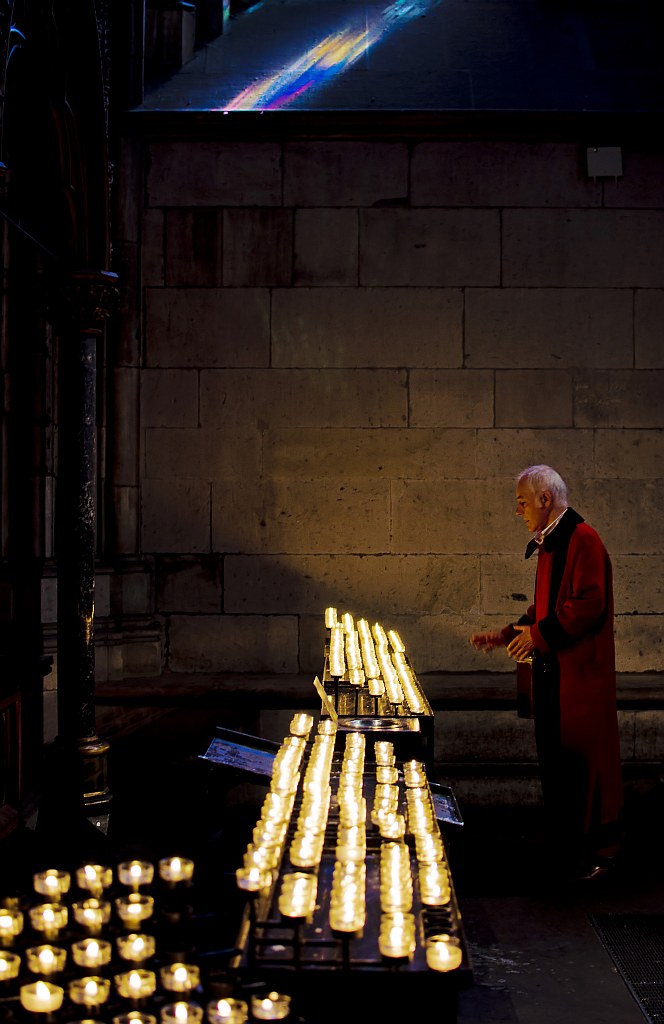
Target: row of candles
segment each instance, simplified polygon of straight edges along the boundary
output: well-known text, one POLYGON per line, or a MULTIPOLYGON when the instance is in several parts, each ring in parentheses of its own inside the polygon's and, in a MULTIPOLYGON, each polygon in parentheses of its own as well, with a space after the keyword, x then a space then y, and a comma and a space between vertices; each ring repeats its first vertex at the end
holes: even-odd
MULTIPOLYGON (((416 946, 410 849, 404 840, 407 830, 414 840, 421 902, 425 906, 444 906, 451 901, 451 880, 423 763, 413 760, 403 764, 403 779, 406 790, 406 815, 399 812, 399 773, 392 743, 378 740, 374 745, 376 780, 371 819, 385 841, 381 847, 380 874, 381 921, 378 943, 383 957, 411 958, 416 946)), ((366 738, 362 733, 347 733, 336 795, 339 810, 329 914, 331 931, 350 936, 362 932, 366 916, 366 802, 363 792, 366 738)), ((320 720, 302 782, 300 806, 289 850, 290 864, 304 870, 284 872, 278 896, 278 909, 283 917, 295 920, 311 920, 316 906, 319 870, 332 795, 330 781, 336 726, 330 719, 320 720)), ((271 785, 236 880, 241 888, 252 893, 267 892, 276 878, 300 779, 303 747, 314 725, 312 716, 296 715, 276 758, 279 768, 273 775, 271 785)), ((430 936, 426 942, 427 965, 435 971, 455 970, 463 960, 458 938, 448 934, 430 936)))
POLYGON ((339 622, 337 609, 329 606, 325 611, 325 623, 330 632, 329 641, 329 669, 331 677, 339 679, 347 678, 350 684, 362 686, 366 682, 370 696, 378 697, 386 695, 390 703, 397 705, 406 704, 413 713, 425 713, 428 707, 415 676, 408 663, 405 654, 405 647, 398 633, 394 630, 385 631, 379 622, 370 627, 366 619, 359 619, 356 624, 351 613, 345 612, 339 622))
MULTIPOLYGON (((0 994, 14 983, 18 989, 18 999, 24 1010, 46 1020, 68 1002, 83 1009, 87 1024, 94 1024, 92 1016, 114 1006, 113 1024, 157 1024, 157 1017, 143 1009, 147 1001, 155 997, 159 1003, 168 1000, 158 1009, 161 1024, 200 1024, 204 1016, 208 1024, 242 1024, 250 1017, 259 1020, 281 1020, 289 1015, 290 997, 273 991, 266 996, 251 995, 251 1002, 230 998, 207 1002, 205 1008, 190 999, 201 987, 200 969, 196 964, 179 962, 165 964, 152 971, 146 963, 157 954, 154 935, 132 932, 115 936, 116 953, 128 967, 108 978, 101 973, 113 963, 113 944, 99 934, 111 918, 111 903, 102 899, 106 890, 113 884, 113 870, 107 866, 87 864, 77 870, 75 876, 79 888, 97 895, 72 904, 75 919, 89 934, 71 944, 71 949, 45 942, 15 953, 14 948, 24 932, 25 914, 15 906, 0 906, 0 994), (62 980, 69 959, 81 970, 82 976, 62 980), (127 1011, 118 1013, 117 1000, 126 1001, 127 1011), (21 976, 24 968, 37 979, 32 981, 21 976)), ((70 909, 62 900, 71 890, 72 874, 53 868, 34 874, 32 884, 37 895, 49 897, 50 902, 29 909, 28 916, 33 932, 55 941, 68 923, 70 909)), ((153 882, 155 870, 150 862, 135 860, 117 865, 117 880, 132 891, 114 900, 120 918, 126 927, 145 920, 153 914, 154 898, 137 891, 153 882), (141 908, 139 914, 125 913, 127 907, 141 908)), ((193 860, 176 857, 159 860, 159 877, 170 886, 191 882, 194 870, 193 860)))

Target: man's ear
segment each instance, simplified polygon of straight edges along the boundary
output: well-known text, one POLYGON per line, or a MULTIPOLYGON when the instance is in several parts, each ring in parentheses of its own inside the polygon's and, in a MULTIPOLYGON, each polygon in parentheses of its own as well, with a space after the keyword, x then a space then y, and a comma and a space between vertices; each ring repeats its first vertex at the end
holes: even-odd
POLYGON ((547 491, 543 491, 540 495, 540 506, 543 508, 548 508, 552 506, 553 500, 551 492, 547 491))

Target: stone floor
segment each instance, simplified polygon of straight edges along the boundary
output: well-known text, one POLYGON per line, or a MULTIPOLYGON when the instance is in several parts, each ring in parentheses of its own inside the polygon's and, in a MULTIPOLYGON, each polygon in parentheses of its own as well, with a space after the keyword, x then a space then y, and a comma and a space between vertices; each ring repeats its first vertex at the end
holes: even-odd
MULTIPOLYGON (((589 914, 601 911, 664 912, 663 844, 658 826, 664 806, 664 792, 657 784, 629 793, 625 858, 613 877, 571 888, 549 867, 543 867, 544 840, 538 808, 460 807, 466 824, 447 828, 450 861, 473 965, 474 985, 459 996, 458 1024, 559 1024, 564 1020, 586 1024, 637 1024, 645 1019, 591 925, 589 914)), ((207 880, 208 890, 221 908, 219 941, 232 947, 240 905, 230 881, 265 789, 227 776, 226 771, 200 762, 218 724, 238 728, 237 716, 204 706, 138 718, 132 731, 114 739, 111 756, 111 783, 114 795, 108 835, 71 823, 55 789, 39 812, 36 829, 19 834, 0 847, 0 877, 26 885, 35 866, 72 855, 117 860, 138 854, 154 860, 176 849, 194 856, 207 880)))

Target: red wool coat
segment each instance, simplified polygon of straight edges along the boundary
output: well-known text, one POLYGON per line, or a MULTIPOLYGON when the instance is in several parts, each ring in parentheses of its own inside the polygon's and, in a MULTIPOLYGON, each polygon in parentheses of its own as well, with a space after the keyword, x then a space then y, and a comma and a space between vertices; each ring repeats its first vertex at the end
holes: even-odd
POLYGON ((597 532, 570 507, 561 521, 539 548, 534 603, 523 618, 532 624, 531 633, 537 652, 557 663, 560 687, 560 748, 580 766, 575 786, 585 833, 598 826, 617 821, 622 808, 623 796, 616 700, 612 573, 609 556, 597 532))

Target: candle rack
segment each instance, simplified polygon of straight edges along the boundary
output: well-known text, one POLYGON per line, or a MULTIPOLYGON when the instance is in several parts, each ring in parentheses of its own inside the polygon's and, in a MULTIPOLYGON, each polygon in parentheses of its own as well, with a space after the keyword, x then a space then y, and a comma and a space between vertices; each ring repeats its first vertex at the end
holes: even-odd
MULTIPOLYGON (((290 861, 289 850, 303 798, 299 790, 292 811, 282 859, 272 876, 272 886, 249 896, 237 941, 238 953, 230 964, 246 982, 259 977, 276 988, 295 987, 306 1015, 324 1024, 342 1015, 350 1022, 356 1005, 358 1022, 367 1003, 375 1012, 393 1020, 396 1013, 412 1012, 412 1000, 433 999, 444 1020, 455 1021, 457 993, 472 984, 472 971, 459 907, 450 876, 448 901, 440 906, 426 906, 420 898, 417 852, 414 835, 407 833, 405 839, 413 882, 414 950, 401 957, 381 956, 378 943, 381 915, 380 851, 384 842, 378 827, 371 823, 371 809, 375 794, 377 764, 367 761, 364 767, 363 788, 367 811, 366 836, 366 920, 361 932, 346 935, 332 930, 329 923, 330 899, 341 807, 337 798, 341 766, 341 749, 336 750, 331 774, 332 798, 328 815, 321 859, 315 871, 318 883, 316 906, 311 917, 291 922, 279 912, 279 892, 285 875, 298 869, 290 861), (432 970, 427 961, 427 943, 433 936, 448 936, 460 951, 461 963, 449 972, 432 970)), ((402 814, 407 806, 403 763, 398 761, 398 809, 402 814)), ((435 842, 443 841, 431 804, 435 842)), ((347 734, 339 730, 336 741, 339 748, 344 745, 347 734)), ((368 753, 371 749, 373 736, 366 738, 368 753)))

